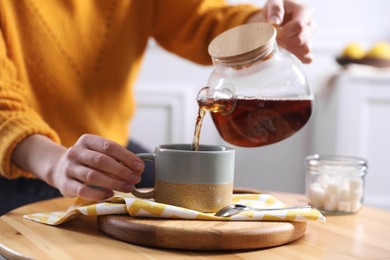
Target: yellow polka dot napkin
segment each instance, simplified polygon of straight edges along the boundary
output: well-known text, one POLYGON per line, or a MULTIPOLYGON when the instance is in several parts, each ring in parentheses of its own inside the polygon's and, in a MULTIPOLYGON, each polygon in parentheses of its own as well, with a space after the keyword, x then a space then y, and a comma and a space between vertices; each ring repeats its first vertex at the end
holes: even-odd
MULTIPOLYGON (((296 209, 290 210, 264 211, 259 212, 255 211, 244 211, 236 215, 229 217, 218 217, 211 213, 205 213, 175 206, 155 202, 149 199, 142 199, 135 197, 129 193, 124 193, 116 192, 114 196, 102 202, 88 202, 81 199, 77 199, 74 205, 66 211, 48 212, 36 213, 25 215, 24 218, 41 223, 52 225, 58 225, 76 218, 81 215, 95 216, 99 215, 128 214, 133 217, 145 217, 156 218, 179 219, 202 220, 210 220, 269 221, 294 221, 307 222, 312 221, 325 223, 326 219, 317 209, 311 208, 296 209)), ((270 194, 233 194, 232 203, 237 203, 260 208, 275 208, 286 207, 283 203, 270 194)))

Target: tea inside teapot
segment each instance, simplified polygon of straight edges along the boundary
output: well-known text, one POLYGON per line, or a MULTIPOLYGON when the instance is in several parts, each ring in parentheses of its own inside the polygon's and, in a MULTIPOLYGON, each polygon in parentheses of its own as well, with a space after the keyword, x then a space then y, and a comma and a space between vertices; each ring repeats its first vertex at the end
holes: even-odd
POLYGON ((254 147, 268 145, 282 140, 292 135, 303 127, 309 119, 312 111, 312 100, 308 99, 267 99, 245 98, 237 98, 235 102, 236 104, 234 109, 231 113, 227 114, 212 111, 211 115, 215 125, 219 133, 223 139, 232 144, 245 147, 254 147))

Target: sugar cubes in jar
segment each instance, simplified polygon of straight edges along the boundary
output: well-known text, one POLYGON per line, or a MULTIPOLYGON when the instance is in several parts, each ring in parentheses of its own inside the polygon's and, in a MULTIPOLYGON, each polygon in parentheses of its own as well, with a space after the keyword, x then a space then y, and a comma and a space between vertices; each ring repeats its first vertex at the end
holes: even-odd
POLYGON ((322 156, 317 154, 308 156, 305 161, 306 179, 306 195, 311 205, 325 214, 345 214, 357 212, 362 206, 364 194, 364 178, 367 171, 367 164, 365 160, 357 157, 341 156, 322 156))

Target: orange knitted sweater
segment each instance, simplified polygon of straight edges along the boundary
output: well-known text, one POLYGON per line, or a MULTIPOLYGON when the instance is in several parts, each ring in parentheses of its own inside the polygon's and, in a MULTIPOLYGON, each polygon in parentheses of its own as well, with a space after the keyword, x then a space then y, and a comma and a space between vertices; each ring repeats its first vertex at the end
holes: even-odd
POLYGON ((199 1, 157 0, 4 0, 0 2, 0 175, 10 178, 16 178, 21 176, 32 177, 11 162, 12 151, 22 139, 32 134, 42 134, 69 147, 84 133, 93 133, 125 145, 128 139, 127 127, 134 110, 133 84, 139 71, 142 59, 149 37, 153 37, 162 47, 171 52, 201 64, 209 64, 211 60, 207 53, 207 45, 213 37, 230 27, 243 23, 251 15, 259 10, 253 6, 246 5, 227 7, 222 0, 199 1))

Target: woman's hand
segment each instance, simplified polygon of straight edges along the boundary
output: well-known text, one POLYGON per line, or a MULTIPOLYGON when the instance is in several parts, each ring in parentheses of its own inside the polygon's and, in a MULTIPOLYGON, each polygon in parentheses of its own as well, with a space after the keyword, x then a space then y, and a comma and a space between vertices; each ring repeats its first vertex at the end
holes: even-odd
POLYGON ((120 145, 114 142, 95 135, 85 134, 79 138, 77 142, 71 147, 67 149, 53 142, 45 136, 36 135, 26 138, 15 150, 13 157, 14 162, 26 170, 31 172, 51 185, 59 189, 62 194, 67 197, 80 197, 89 200, 101 200, 109 198, 113 195, 113 190, 125 192, 131 192, 136 184, 140 182, 142 173, 144 169, 144 162, 138 157, 120 145))
POLYGON ((77 196, 85 199, 94 200, 100 200, 113 196, 113 190, 125 192, 130 192, 134 189, 134 185, 140 182, 142 173, 144 169, 144 162, 134 154, 127 150, 127 149, 116 143, 95 135, 86 134, 80 137, 78 141, 63 154, 60 159, 55 170, 55 175, 58 177, 54 179, 55 185, 61 192, 64 196, 71 197, 77 196))
POLYGON ((271 23, 275 25, 278 32, 277 39, 278 45, 288 50, 292 53, 304 63, 310 63, 313 59, 311 47, 312 43, 312 36, 316 25, 313 19, 313 11, 309 8, 292 0, 268 0, 263 7, 262 12, 251 17, 248 22, 262 21, 271 23))

